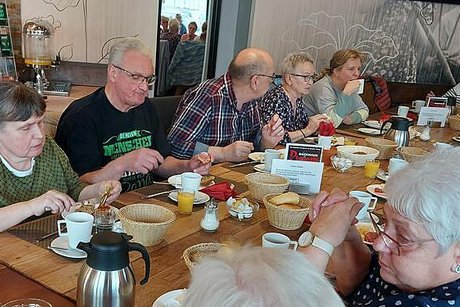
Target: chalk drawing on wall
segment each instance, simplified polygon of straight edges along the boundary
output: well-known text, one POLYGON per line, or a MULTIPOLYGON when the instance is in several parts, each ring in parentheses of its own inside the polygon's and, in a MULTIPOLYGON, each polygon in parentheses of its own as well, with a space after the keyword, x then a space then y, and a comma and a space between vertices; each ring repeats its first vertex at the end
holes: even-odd
POLYGON ((339 15, 335 16, 329 16, 325 11, 320 11, 299 20, 295 26, 282 34, 281 39, 282 42, 295 44, 298 50, 308 52, 317 60, 320 52, 329 51, 328 53, 333 53, 339 50, 348 48, 357 49, 366 54, 368 60, 363 68, 364 72, 370 64, 374 64, 386 59, 393 59, 399 56, 399 52, 392 37, 386 34, 383 30, 371 29, 361 24, 357 24, 347 25, 344 17, 339 15), (305 42, 318 41, 322 43, 319 45, 310 44, 304 45, 295 38, 303 36, 298 33, 311 32, 312 41, 305 42), (379 50, 384 48, 390 52, 386 54, 375 55, 374 50, 379 50), (356 40, 357 36, 361 39, 356 40))

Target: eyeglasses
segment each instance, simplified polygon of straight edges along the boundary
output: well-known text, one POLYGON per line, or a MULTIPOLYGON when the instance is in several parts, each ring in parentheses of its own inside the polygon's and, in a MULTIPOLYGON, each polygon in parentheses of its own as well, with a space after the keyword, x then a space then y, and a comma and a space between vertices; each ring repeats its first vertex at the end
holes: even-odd
MULTIPOLYGON (((371 221, 379 236, 382 236, 383 241, 386 247, 388 247, 394 255, 400 256, 401 254, 401 249, 409 249, 428 242, 434 241, 434 239, 429 239, 415 242, 401 243, 394 239, 383 230, 382 231, 380 227, 375 220, 375 218, 373 214, 369 214, 371 221)), ((385 228, 385 225, 383 225, 383 228, 385 228)))
POLYGON ((125 73, 129 76, 130 76, 132 81, 136 84, 140 84, 144 82, 144 81, 147 82, 148 85, 152 85, 156 80, 157 77, 154 75, 148 76, 146 77, 138 74, 134 74, 123 68, 113 64, 111 65, 118 69, 119 69, 125 73))
POLYGON ((274 82, 276 78, 277 77, 275 73, 273 75, 259 74, 254 74, 251 78, 255 76, 259 76, 266 77, 271 79, 271 82, 274 82))
POLYGON ((306 82, 314 82, 316 80, 317 76, 316 74, 309 75, 297 74, 293 73, 289 73, 289 74, 294 76, 303 77, 305 83, 306 82))

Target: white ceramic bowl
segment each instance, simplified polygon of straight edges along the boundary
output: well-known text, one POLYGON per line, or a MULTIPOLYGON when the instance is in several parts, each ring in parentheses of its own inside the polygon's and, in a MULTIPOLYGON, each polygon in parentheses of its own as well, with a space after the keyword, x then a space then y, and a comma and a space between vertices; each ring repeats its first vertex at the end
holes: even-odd
POLYGON ((337 156, 349 159, 353 161, 353 166, 364 166, 365 162, 375 160, 379 154, 378 150, 370 147, 362 146, 357 146, 347 145, 343 146, 337 146, 337 156))

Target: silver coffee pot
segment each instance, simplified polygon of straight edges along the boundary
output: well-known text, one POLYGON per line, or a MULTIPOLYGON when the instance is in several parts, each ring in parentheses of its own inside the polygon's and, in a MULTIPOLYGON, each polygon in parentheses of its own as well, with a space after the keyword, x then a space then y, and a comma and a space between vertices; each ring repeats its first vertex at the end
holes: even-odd
POLYGON ((384 138, 389 139, 395 141, 398 145, 398 147, 405 147, 409 145, 410 138, 409 129, 410 126, 413 125, 413 121, 409 120, 408 118, 404 117, 393 116, 388 120, 383 123, 381 127, 381 133, 383 133, 384 129, 388 129, 384 136, 384 138), (391 124, 389 128, 387 126, 387 124, 391 124))
POLYGON ((145 263, 145 276, 140 282, 141 285, 148 281, 150 269, 150 260, 148 252, 142 244, 127 242, 133 237, 123 233, 117 233, 109 231, 99 233, 92 237, 91 241, 88 243, 79 242, 78 248, 84 250, 88 256, 79 273, 77 289, 77 306, 105 307, 106 306, 117 307, 134 306, 135 298, 135 280, 132 268, 129 263, 129 251, 139 251, 145 263))

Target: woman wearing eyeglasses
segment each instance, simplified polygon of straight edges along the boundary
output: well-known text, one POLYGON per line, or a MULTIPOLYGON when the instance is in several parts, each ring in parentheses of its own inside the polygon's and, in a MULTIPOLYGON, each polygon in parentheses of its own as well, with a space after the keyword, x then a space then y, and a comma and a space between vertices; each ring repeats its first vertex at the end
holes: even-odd
POLYGON ((289 142, 294 142, 314 133, 318 128, 320 122, 328 120, 327 116, 321 115, 316 115, 309 118, 306 112, 305 103, 302 97, 307 94, 316 76, 312 58, 306 53, 291 53, 286 56, 282 64, 282 84, 274 87, 265 94, 259 101, 258 107, 263 124, 268 123, 274 114, 278 114, 282 120, 285 130, 285 134, 280 143, 284 145, 289 142))
MULTIPOLYGON (((329 261, 331 272, 337 279, 338 290, 345 296, 345 300, 352 306, 460 306, 460 228, 458 223, 460 216, 460 186, 458 182, 460 171, 458 164, 460 157, 460 148, 438 151, 424 160, 413 163, 391 176, 385 186, 387 203, 384 207, 384 226, 377 229, 379 234, 373 243, 373 251, 363 244, 355 226, 349 226, 360 206, 357 207, 355 198, 350 198, 338 189, 329 194, 322 191, 312 205, 309 218, 314 219, 309 231, 309 237, 320 238, 334 251, 329 261)), ((305 248, 303 253, 321 269, 325 268, 329 258, 320 245, 316 250, 316 255, 312 254, 312 249, 305 248)))
POLYGON ((330 66, 322 71, 320 80, 315 83, 311 88, 310 93, 305 98, 308 114, 326 114, 333 120, 336 127, 343 123, 348 125, 358 123, 366 120, 369 115, 369 109, 358 94, 360 83, 358 80, 362 63, 364 60, 364 55, 357 50, 349 49, 344 49, 336 52, 330 61, 330 66))

